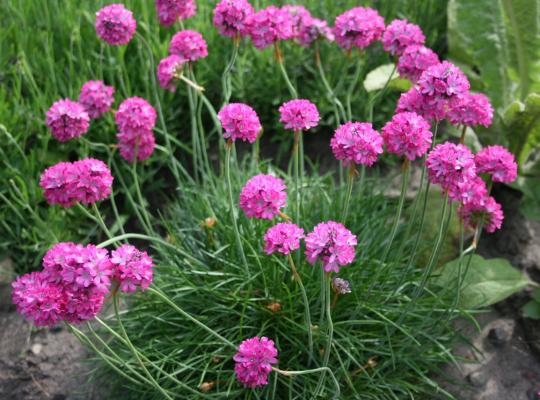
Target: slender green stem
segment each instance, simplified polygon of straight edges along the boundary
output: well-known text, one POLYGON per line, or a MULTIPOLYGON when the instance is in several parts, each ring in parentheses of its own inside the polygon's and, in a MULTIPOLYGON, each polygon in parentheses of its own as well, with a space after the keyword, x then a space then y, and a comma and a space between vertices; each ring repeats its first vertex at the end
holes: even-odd
MULTIPOLYGON (((331 316, 331 277, 330 273, 325 273, 326 286, 325 290, 326 294, 325 296, 326 314, 328 327, 327 342, 323 359, 322 368, 327 368, 328 366, 330 354, 332 346, 334 328, 331 316)), ((318 396, 324 381, 326 371, 323 371, 320 377, 314 393, 314 399, 318 396)))
POLYGON ((139 208, 141 209, 145 222, 151 232, 152 230, 151 219, 145 205, 145 203, 140 186, 138 178, 136 157, 135 155, 131 170, 134 185, 138 202, 139 202, 139 208))
POLYGON ((321 372, 323 377, 326 372, 330 375, 332 379, 336 389, 336 393, 334 394, 333 399, 339 399, 341 393, 339 384, 333 372, 330 368, 326 367, 321 367, 313 369, 306 370, 300 371, 291 371, 283 370, 273 367, 271 368, 278 373, 285 376, 296 376, 308 374, 321 372))
POLYGON ((105 223, 99 210, 95 202, 92 205, 93 210, 99 224, 103 230, 109 238, 112 238, 113 236, 107 227, 106 223, 105 223))
POLYGON ((385 94, 389 84, 393 77, 395 73, 398 64, 394 64, 393 68, 384 85, 383 88, 370 98, 368 105, 369 115, 369 121, 373 121, 373 110, 377 100, 385 94))
POLYGON ((201 176, 203 174, 201 170, 203 168, 199 165, 202 163, 202 152, 199 133, 196 118, 196 107, 192 88, 188 85, 187 89, 188 95, 188 99, 190 114, 191 137, 193 164, 193 172, 196 182, 200 173, 201 176))
POLYGON ((354 178, 356 173, 356 169, 354 163, 351 162, 349 165, 349 169, 347 183, 347 191, 341 219, 342 222, 345 226, 347 220, 350 203, 351 198, 353 189, 354 182, 354 178))
POLYGON ((336 123, 338 126, 341 122, 345 122, 347 120, 347 116, 345 110, 341 101, 337 98, 326 77, 326 74, 322 65, 320 54, 320 49, 319 42, 317 40, 315 50, 315 61, 319 75, 327 92, 327 96, 331 99, 334 108, 334 112, 336 116, 336 123))
POLYGON ((300 188, 299 165, 300 162, 299 157, 299 142, 301 133, 302 132, 298 130, 294 132, 293 157, 294 184, 295 200, 295 220, 296 224, 300 224, 300 188))
POLYGON ((363 62, 362 57, 359 57, 353 77, 346 94, 346 100, 347 116, 348 120, 352 120, 352 108, 351 104, 352 96, 356 87, 358 83, 363 66, 363 62))
POLYGON ((284 79, 288 89, 292 98, 298 98, 298 93, 294 86, 291 82, 284 64, 284 61, 278 42, 275 42, 275 51, 276 59, 278 63, 282 76, 284 79))
POLYGON ((223 103, 224 106, 229 103, 232 93, 232 89, 231 72, 233 68, 237 58, 239 50, 240 42, 240 37, 236 36, 233 40, 233 50, 229 61, 223 73, 222 78, 223 103))
POLYGON ((142 234, 134 233, 127 233, 125 234, 119 235, 111 238, 97 245, 97 247, 103 248, 123 240, 132 238, 133 239, 139 239, 146 240, 158 243, 177 250, 177 249, 173 244, 169 243, 162 239, 158 237, 150 236, 142 234))

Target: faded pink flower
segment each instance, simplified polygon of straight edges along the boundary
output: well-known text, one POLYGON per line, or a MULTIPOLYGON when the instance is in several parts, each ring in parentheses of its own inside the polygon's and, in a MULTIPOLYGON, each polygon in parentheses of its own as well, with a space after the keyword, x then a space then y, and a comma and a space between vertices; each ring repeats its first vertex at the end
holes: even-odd
POLYGON ((53 136, 60 142, 64 142, 83 135, 88 131, 90 118, 83 105, 68 99, 63 99, 53 103, 53 104, 46 113, 46 124, 49 128, 53 136))
POLYGON ((317 126, 320 118, 319 113, 316 106, 308 100, 302 99, 294 99, 282 104, 279 109, 280 115, 280 120, 284 125, 285 129, 300 130, 307 130, 317 126))
POLYGON ((476 177, 476 169, 474 161, 474 156, 470 150, 465 146, 461 144, 455 144, 450 142, 446 142, 441 144, 436 145, 432 151, 428 155, 426 162, 428 177, 431 183, 440 184, 443 189, 448 190, 454 186, 460 184, 464 184, 472 180, 476 177))
POLYGON ((224 138, 234 141, 239 140, 246 141, 250 143, 254 143, 262 129, 262 127, 257 114, 250 106, 242 103, 230 103, 221 109, 218 114, 218 118, 224 130, 224 138))
POLYGON ((242 341, 238 348, 237 352, 232 359, 235 361, 235 371, 237 378, 245 387, 254 388, 268 384, 268 376, 272 370, 272 365, 278 362, 277 357, 278 353, 273 341, 264 336, 261 338, 255 337, 242 341))
POLYGON ((430 67, 422 73, 418 83, 420 93, 424 96, 445 99, 450 99, 467 93, 470 87, 469 81, 463 72, 453 64, 447 61, 441 63, 430 67))
POLYGON ((115 115, 115 120, 119 130, 122 134, 131 133, 142 131, 150 131, 154 128, 157 114, 154 108, 145 100, 139 97, 132 97, 123 101, 120 105, 115 115))
POLYGON ((273 44, 279 40, 288 40, 294 37, 293 26, 293 22, 290 14, 287 12, 275 6, 270 6, 253 14, 249 21, 249 33, 255 47, 259 49, 263 49, 273 44))
POLYGON ((478 198, 474 201, 462 205, 458 208, 458 212, 464 223, 474 229, 476 229, 481 223, 484 230, 491 233, 501 228, 504 217, 501 205, 497 203, 493 197, 485 197, 483 198, 478 198))
POLYGON ((299 35, 302 28, 307 21, 311 18, 311 14, 305 7, 298 5, 284 5, 281 10, 289 14, 291 18, 293 37, 297 38, 299 35))
POLYGON ((460 124, 463 125, 472 126, 481 125, 487 127, 491 125, 494 111, 487 96, 480 93, 466 93, 450 101, 447 116, 451 123, 456 125, 460 124))
POLYGON ((160 24, 164 26, 170 26, 176 22, 187 19, 195 15, 196 11, 196 4, 194 0, 156 0, 155 3, 156 10, 160 24))
POLYGON ((111 261, 115 270, 115 277, 120 284, 120 289, 124 292, 135 292, 138 286, 143 291, 148 288, 153 278, 153 260, 145 251, 141 251, 129 244, 125 244, 111 252, 111 261))
POLYGON ((334 31, 336 41, 339 46, 347 50, 349 50, 355 47, 362 49, 367 47, 375 41, 380 39, 385 29, 384 19, 380 16, 376 10, 369 8, 359 7, 355 7, 336 17, 334 31))
POLYGON ((125 8, 123 4, 111 4, 100 9, 96 14, 95 28, 98 36, 99 37, 110 45, 125 45, 129 43, 135 32, 137 24, 133 16, 132 12, 125 8))
POLYGON ((248 218, 254 218, 271 219, 275 216, 279 215, 281 208, 285 207, 287 195, 285 191, 286 186, 282 180, 271 175, 259 174, 249 179, 241 191, 240 196, 240 207, 245 213, 248 218))
POLYGON ((207 44, 202 35, 198 32, 191 30, 183 30, 178 32, 173 36, 169 45, 169 54, 179 56, 181 60, 193 62, 201 58, 204 58, 208 56, 207 44))
POLYGON ((399 97, 395 113, 410 112, 414 112, 427 120, 432 120, 439 121, 445 118, 446 114, 446 100, 431 97, 423 96, 417 87, 413 87, 399 97))
POLYGON ((335 292, 341 295, 346 294, 348 294, 352 292, 349 281, 346 280, 341 278, 335 277, 332 281, 332 285, 335 292))
POLYGON ((382 130, 382 136, 389 152, 394 153, 400 156, 406 157, 411 161, 424 155, 428 150, 432 142, 432 134, 430 130, 430 124, 423 118, 417 114, 412 112, 402 112, 394 115, 391 121, 386 124, 382 130))
POLYGON ((330 145, 335 156, 339 160, 343 160, 345 164, 352 162, 369 166, 373 165, 377 161, 378 155, 383 152, 382 146, 383 142, 382 138, 378 132, 372 128, 371 123, 347 122, 337 128, 331 140, 330 145))
POLYGON ((513 154, 508 151, 505 147, 497 145, 492 145, 484 148, 477 153, 475 157, 475 161, 477 173, 482 174, 490 174, 493 182, 497 182, 510 183, 516 180, 517 176, 517 164, 513 154))
POLYGON ((407 78, 414 83, 416 83, 424 71, 429 68, 440 63, 439 59, 436 53, 427 47, 420 45, 413 45, 406 47, 400 56, 397 63, 397 69, 401 77, 407 78))
POLYGON ((265 246, 265 253, 270 254, 277 252, 286 255, 296 250, 300 247, 300 241, 304 236, 304 230, 298 227, 296 224, 288 222, 283 222, 275 225, 268 229, 264 236, 265 246))
POLYGON ((179 56, 175 55, 170 55, 159 62, 157 69, 157 75, 159 83, 161 87, 172 92, 174 92, 176 89, 175 75, 181 72, 184 62, 179 56))
POLYGON ((343 267, 353 262, 355 255, 355 247, 357 244, 357 238, 345 226, 340 223, 332 221, 319 223, 306 237, 305 240, 306 247, 305 254, 308 262, 314 265, 319 259, 322 263, 322 267, 325 272, 329 272, 333 271, 339 273, 341 267, 343 267))
POLYGON ((103 82, 98 80, 99 81, 88 81, 82 86, 78 101, 83 106, 90 118, 95 119, 100 117, 105 113, 109 111, 114 101, 114 97, 115 89, 111 86, 106 86, 103 82))
POLYGON ((383 49, 391 54, 391 55, 400 56, 408 46, 415 45, 424 45, 425 37, 421 29, 418 25, 410 23, 405 19, 403 20, 395 19, 386 28, 382 38, 383 49))
POLYGON ((298 39, 300 44, 307 47, 317 40, 321 39, 330 41, 331 43, 335 38, 331 28, 329 28, 327 22, 323 20, 311 17, 311 18, 305 20, 299 32, 298 39))
POLYGON ((246 0, 221 0, 216 6, 213 11, 213 23, 221 35, 231 37, 236 37, 237 35, 244 36, 249 33, 249 28, 248 24, 249 20, 254 14, 254 10, 250 3, 246 0))

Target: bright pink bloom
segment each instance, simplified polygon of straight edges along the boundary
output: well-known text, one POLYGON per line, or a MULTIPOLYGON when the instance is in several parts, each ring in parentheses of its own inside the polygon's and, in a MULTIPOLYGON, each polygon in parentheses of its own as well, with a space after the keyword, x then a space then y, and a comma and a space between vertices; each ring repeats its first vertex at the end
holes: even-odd
POLYGON ((123 101, 120 105, 115 115, 115 120, 120 132, 123 133, 129 133, 141 131, 150 131, 154 128, 156 120, 156 111, 147 101, 139 97, 132 97, 123 101))
POLYGON ((159 83, 161 87, 172 92, 176 90, 175 76, 180 73, 184 63, 180 57, 176 55, 170 55, 159 62, 157 69, 157 75, 159 83))
POLYGON ((317 126, 320 118, 319 113, 316 106, 308 100, 302 99, 294 99, 282 104, 279 109, 280 115, 280 120, 284 125, 285 129, 300 130, 307 130, 317 126))
POLYGON ((246 0, 221 0, 216 6, 213 11, 213 23, 221 35, 230 37, 243 36, 247 35, 249 32, 248 22, 254 13, 254 10, 250 3, 246 0))
POLYGON ((339 160, 343 160, 346 164, 352 162, 369 166, 373 165, 377 160, 379 154, 383 152, 382 146, 383 142, 382 138, 378 132, 372 128, 371 123, 359 123, 347 122, 337 128, 331 140, 330 145, 335 156, 339 160))
POLYGON ((474 156, 470 150, 465 146, 461 144, 456 144, 449 142, 445 142, 436 146, 429 154, 427 158, 426 163, 428 173, 428 177, 431 183, 440 184, 444 190, 448 190, 454 186, 460 184, 464 184, 472 180, 476 177, 476 169, 474 161, 474 156))
POLYGON ((295 223, 285 222, 283 223, 279 223, 269 228, 264 236, 265 246, 265 253, 270 254, 277 252, 284 254, 289 254, 293 251, 297 250, 300 246, 300 241, 304 236, 304 230, 298 227, 295 223))
POLYGON ((467 93, 470 87, 469 81, 463 72, 457 67, 448 61, 444 61, 441 63, 430 67, 425 71, 422 74, 418 82, 420 93, 425 96, 446 99, 450 99, 467 93))
POLYGON ((382 42, 384 50, 395 56, 400 56, 408 46, 415 45, 424 45, 425 37, 421 29, 418 25, 410 23, 406 20, 395 19, 387 26, 382 38, 382 42))
POLYGON ((450 102, 447 117, 451 122, 453 124, 458 125, 458 124, 470 126, 482 125, 486 127, 491 125, 494 111, 487 96, 480 93, 475 94, 471 93, 465 93, 465 94, 457 97, 450 102))
POLYGON ((285 191, 286 186, 282 180, 271 175, 259 174, 249 179, 241 191, 240 196, 240 207, 245 213, 247 217, 252 218, 272 219, 274 216, 279 215, 281 208, 285 207, 287 195, 285 191))
POLYGON ((99 160, 91 158, 87 158, 75 162, 74 164, 78 170, 77 191, 77 201, 83 204, 91 204, 106 198, 111 194, 113 179, 111 172, 106 164, 99 160))
POLYGON ((153 278, 153 260, 145 251, 141 251, 132 245, 124 244, 116 250, 112 251, 111 256, 111 261, 115 269, 115 278, 120 282, 120 289, 124 292, 135 292, 138 286, 143 291, 148 288, 153 278))
POLYGON ((484 148, 477 153, 475 157, 475 161, 477 173, 482 174, 489 174, 494 182, 512 183, 517 177, 517 164, 512 153, 502 146, 496 145, 492 145, 484 148))
POLYGON ((445 118, 446 114, 446 100, 431 97, 423 96, 417 87, 413 87, 399 97, 395 113, 410 112, 414 112, 421 116, 427 120, 434 120, 439 121, 445 118))
POLYGON ((135 32, 137 24, 133 16, 132 12, 125 8, 123 4, 111 4, 100 9, 96 14, 95 28, 98 36, 110 45, 125 45, 129 43, 135 32))
POLYGON ((353 262, 355 255, 355 247, 357 244, 357 238, 344 226, 340 223, 332 221, 319 223, 305 238, 306 249, 305 254, 308 261, 313 265, 320 259, 324 271, 329 272, 333 271, 339 273, 340 268, 345 266, 353 262))
POLYGON ((107 86, 101 81, 88 81, 82 86, 78 101, 86 110, 90 118, 95 119, 100 117, 105 113, 109 111, 114 101, 114 95, 115 89, 111 86, 107 86))
POLYGON ((121 157, 131 163, 138 161, 144 161, 150 157, 154 150, 155 146, 155 137, 152 130, 146 130, 142 129, 140 130, 123 132, 117 133, 118 146, 121 157))
POLYGON ((424 155, 430 147, 432 140, 432 134, 430 130, 430 124, 423 118, 416 113, 408 112, 403 112, 393 116, 391 121, 386 124, 382 130, 382 136, 389 152, 406 157, 411 161, 424 155))
POLYGON ((385 29, 384 19, 380 16, 376 10, 369 8, 359 7, 355 7, 336 17, 334 31, 336 41, 339 46, 347 50, 349 50, 355 47, 362 49, 367 47, 373 42, 380 39, 385 29))
POLYGON ((234 141, 239 140, 246 141, 250 143, 254 143, 262 129, 262 127, 257 114, 250 106, 242 103, 230 103, 221 109, 218 114, 218 118, 224 130, 224 138, 234 141))
POLYGON ((475 176, 463 181, 458 181, 447 188, 449 198, 455 201, 465 204, 488 196, 488 192, 487 187, 483 179, 476 175, 475 176))
POLYGON ((53 104, 46 113, 46 124, 50 129, 53 136, 61 142, 64 142, 83 135, 88 131, 90 118, 83 105, 68 99, 63 99, 53 103, 53 104))
POLYGON ((429 68, 440 63, 437 54, 427 47, 420 45, 412 45, 407 47, 406 47, 400 56, 397 63, 397 69, 401 77, 407 78, 414 83, 416 83, 424 71, 429 68))
POLYGON ((324 39, 330 41, 334 41, 335 38, 331 28, 329 28, 327 22, 323 20, 311 17, 311 18, 304 20, 304 21, 299 33, 298 38, 300 45, 308 47, 314 42, 319 39, 324 39))
POLYGON ((169 54, 179 56, 184 61, 189 61, 193 62, 208 55, 207 44, 202 35, 198 32, 191 30, 184 30, 176 33, 172 38, 169 47, 169 54))
POLYGON ((285 12, 289 14, 291 18, 293 37, 297 38, 299 35, 302 28, 307 21, 311 18, 311 14, 305 7, 297 5, 284 5, 281 9, 285 12))
POLYGON ((156 10, 160 24, 167 26, 174 24, 175 22, 187 19, 195 15, 196 11, 196 5, 194 0, 156 0, 155 3, 156 10))
POLYGON ((482 224, 484 230, 491 233, 501 228, 504 217, 501 205, 496 202, 493 197, 484 197, 460 206, 458 210, 460 217, 463 219, 464 223, 473 228, 475 228, 482 224))
POLYGON ((341 278, 335 277, 332 281, 332 285, 336 293, 343 295, 343 294, 347 294, 352 292, 349 281, 346 280, 341 278))
POLYGON ((270 6, 253 14, 249 21, 249 33, 255 47, 259 49, 263 49, 273 44, 279 40, 288 40, 294 37, 293 26, 293 22, 290 14, 287 12, 275 6, 270 6))
POLYGON ((268 384, 268 376, 272 370, 272 365, 278 362, 277 357, 278 353, 273 341, 263 336, 262 338, 256 337, 244 340, 238 347, 238 351, 233 358, 235 362, 235 371, 237 378, 245 387, 254 388, 268 384))

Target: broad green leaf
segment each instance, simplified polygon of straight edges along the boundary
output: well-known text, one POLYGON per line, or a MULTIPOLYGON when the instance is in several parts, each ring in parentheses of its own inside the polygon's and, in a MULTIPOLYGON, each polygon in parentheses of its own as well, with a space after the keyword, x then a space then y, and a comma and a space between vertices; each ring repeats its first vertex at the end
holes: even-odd
POLYGON ((399 75, 395 69, 395 64, 384 64, 369 72, 366 77, 363 83, 364 87, 367 92, 370 92, 383 89, 386 84, 390 87, 394 80, 399 80, 403 81, 403 79, 399 79, 399 75))
POLYGON ((535 288, 537 289, 534 289, 531 296, 532 296, 533 300, 534 300, 540 304, 540 288, 535 288))
POLYGON ((515 183, 510 186, 524 193, 519 205, 519 208, 521 212, 527 219, 540 220, 540 178, 528 177, 524 177, 520 176, 515 183))
POLYGON ((534 300, 531 300, 523 306, 522 310, 525 317, 533 319, 540 319, 540 303, 534 300))
MULTIPOLYGON (((471 261, 470 266, 465 276, 461 278, 463 282, 461 290, 460 305, 465 308, 479 308, 486 307, 500 301, 521 290, 529 284, 530 282, 520 271, 516 269, 505 259, 485 259, 478 255, 474 255, 471 261)), ((443 287, 451 287, 456 285, 460 272, 459 259, 455 259, 440 268, 440 275, 434 278, 434 282, 443 287)), ((466 263, 466 259, 461 268, 461 273, 465 273, 466 263)))
POLYGON ((529 154, 532 149, 540 143, 540 94, 533 93, 526 97, 525 102, 515 101, 508 106, 503 115, 504 129, 507 133, 510 150, 519 157, 518 161, 522 164, 526 162, 529 154))

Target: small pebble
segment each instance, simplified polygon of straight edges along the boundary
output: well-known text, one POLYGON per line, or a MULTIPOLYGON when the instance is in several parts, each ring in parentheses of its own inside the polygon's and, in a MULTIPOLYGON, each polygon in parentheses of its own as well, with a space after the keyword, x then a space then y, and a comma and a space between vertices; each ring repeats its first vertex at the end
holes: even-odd
POLYGON ((470 384, 476 387, 482 387, 486 384, 487 380, 487 374, 484 372, 480 370, 470 373, 467 377, 467 379, 470 384))
POLYGON ((511 339, 513 332, 512 327, 505 325, 501 325, 490 329, 487 337, 489 342, 496 347, 502 347, 511 339))
POLYGON ((43 348, 42 344, 38 343, 36 343, 31 346, 31 352, 36 356, 40 354, 43 348))

